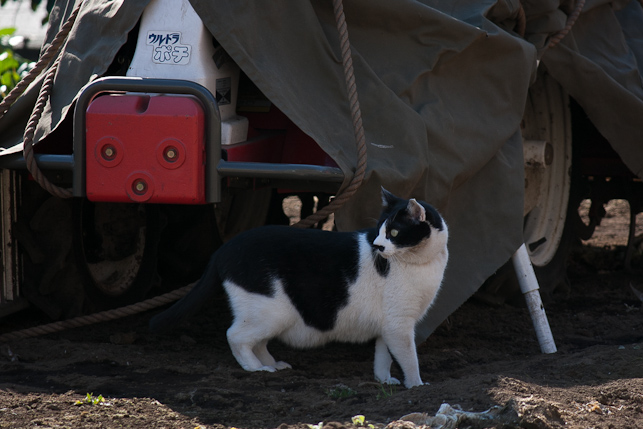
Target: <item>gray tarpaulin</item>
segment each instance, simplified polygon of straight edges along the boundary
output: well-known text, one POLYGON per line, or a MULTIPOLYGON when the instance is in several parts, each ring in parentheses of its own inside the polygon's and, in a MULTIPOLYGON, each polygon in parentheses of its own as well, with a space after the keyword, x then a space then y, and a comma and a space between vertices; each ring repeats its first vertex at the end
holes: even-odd
MULTIPOLYGON (((628 165, 639 176, 643 170, 643 93, 639 63, 643 63, 643 10, 638 2, 589 1, 570 34, 555 49, 545 49, 550 36, 563 28, 571 5, 557 0, 522 2, 528 20, 525 39, 513 33, 520 4, 515 0, 424 0, 345 0, 345 9, 368 148, 368 168, 366 180, 351 202, 337 213, 337 224, 342 231, 372 225, 379 212, 381 184, 400 196, 421 198, 439 207, 450 227, 450 262, 439 299, 418 331, 423 339, 513 254, 522 241, 524 179, 520 125, 529 85, 534 77, 538 60, 580 104, 628 165)), ((331 0, 257 2, 240 0, 190 0, 193 6, 217 40, 269 99, 320 144, 350 178, 356 162, 356 151, 331 0)), ((36 134, 43 137, 59 124, 82 85, 104 73, 148 2, 144 0, 113 1, 87 0, 64 52, 51 101, 36 134)), ((21 141, 20 135, 35 95, 32 89, 0 125, 2 144, 5 149, 21 141)), ((52 16, 54 30, 72 9, 59 0, 52 16)))

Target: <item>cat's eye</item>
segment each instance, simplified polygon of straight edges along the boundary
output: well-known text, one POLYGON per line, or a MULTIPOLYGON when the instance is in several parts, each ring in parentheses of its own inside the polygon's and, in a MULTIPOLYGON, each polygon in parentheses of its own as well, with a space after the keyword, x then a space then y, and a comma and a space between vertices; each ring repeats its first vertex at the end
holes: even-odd
POLYGON ((392 237, 396 237, 398 235, 399 231, 396 229, 391 229, 390 234, 392 237))

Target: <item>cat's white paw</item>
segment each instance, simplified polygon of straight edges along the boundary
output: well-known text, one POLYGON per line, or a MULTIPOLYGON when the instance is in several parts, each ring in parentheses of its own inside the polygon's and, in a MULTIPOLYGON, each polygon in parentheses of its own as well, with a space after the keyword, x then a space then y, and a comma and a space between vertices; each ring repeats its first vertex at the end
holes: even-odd
POLYGON ((265 365, 265 366, 260 367, 253 370, 251 371, 261 371, 272 372, 276 372, 277 370, 278 369, 272 366, 265 365))
POLYGON ((292 369, 292 366, 289 364, 283 361, 277 361, 275 365, 276 370, 291 369, 292 369))
POLYGON ((420 380, 416 382, 405 382, 404 384, 406 388, 410 389, 414 387, 426 385, 427 385, 431 384, 427 382, 427 383, 422 382, 422 380, 420 380))
POLYGON ((389 376, 388 377, 380 379, 376 377, 377 381, 378 381, 384 384, 394 385, 398 385, 402 383, 396 378, 389 376))

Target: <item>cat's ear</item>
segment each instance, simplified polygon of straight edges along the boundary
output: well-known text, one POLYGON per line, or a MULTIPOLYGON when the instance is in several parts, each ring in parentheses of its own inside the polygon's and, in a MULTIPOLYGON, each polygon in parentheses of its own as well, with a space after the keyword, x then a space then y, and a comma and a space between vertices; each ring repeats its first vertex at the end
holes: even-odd
POLYGON ((386 208, 393 205, 398 199, 397 197, 388 191, 382 186, 381 188, 382 204, 384 208, 386 208))
POLYGON ((426 222, 426 211, 424 207, 420 204, 414 198, 409 200, 407 207, 407 211, 412 219, 418 222, 426 222))

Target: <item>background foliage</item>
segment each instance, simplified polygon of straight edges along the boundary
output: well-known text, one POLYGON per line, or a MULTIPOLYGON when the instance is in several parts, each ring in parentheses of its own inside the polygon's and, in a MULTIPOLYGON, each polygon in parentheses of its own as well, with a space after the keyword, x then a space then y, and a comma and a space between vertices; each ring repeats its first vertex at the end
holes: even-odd
POLYGON ((14 52, 12 44, 12 38, 15 32, 15 28, 5 28, 0 30, 0 100, 4 98, 19 81, 23 77, 28 73, 35 63, 29 61, 14 52))
MULTIPOLYGON (((0 101, 6 96, 22 77, 24 77, 34 65, 34 63, 19 55, 14 52, 14 47, 19 43, 20 39, 15 36, 16 28, 0 28, 0 101)), ((54 4, 55 0, 30 0, 30 7, 35 12, 42 2, 47 3, 47 11, 50 12, 54 4)), ((10 1, 11 0, 0 0, 0 8, 10 1)), ((48 15, 40 22, 44 25, 48 22, 48 15)), ((21 2, 26 0, 12 0, 21 2)))

